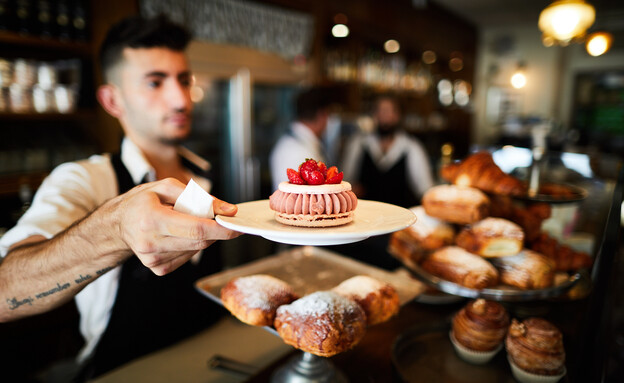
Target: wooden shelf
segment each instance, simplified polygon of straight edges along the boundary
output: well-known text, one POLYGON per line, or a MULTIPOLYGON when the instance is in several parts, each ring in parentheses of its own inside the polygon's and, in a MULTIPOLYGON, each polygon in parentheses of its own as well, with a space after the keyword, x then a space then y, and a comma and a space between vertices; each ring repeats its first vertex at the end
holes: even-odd
POLYGON ((96 115, 96 109, 84 108, 86 109, 80 109, 70 113, 35 113, 37 112, 23 113, 0 112, 0 121, 63 121, 82 120, 93 119, 96 115))
POLYGON ((17 195, 21 185, 28 184, 32 190, 36 190, 39 187, 43 180, 49 173, 48 171, 40 171, 38 172, 19 173, 9 174, 0 174, 0 196, 4 196, 17 195))
POLYGON ((0 31, 0 44, 20 46, 22 47, 41 48, 48 50, 62 50, 63 52, 76 54, 82 56, 86 56, 91 54, 91 47, 87 42, 64 41, 52 38, 47 39, 35 36, 25 35, 13 32, 5 31, 0 31))

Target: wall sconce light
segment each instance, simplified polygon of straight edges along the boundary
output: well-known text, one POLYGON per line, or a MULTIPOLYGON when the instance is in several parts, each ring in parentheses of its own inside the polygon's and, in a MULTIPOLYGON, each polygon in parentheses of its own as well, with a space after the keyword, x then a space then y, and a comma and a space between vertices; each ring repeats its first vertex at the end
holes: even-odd
POLYGON ((341 38, 347 37, 349 34, 349 29, 346 25, 342 24, 335 24, 332 28, 332 34, 334 37, 341 38))
POLYGON ((510 81, 512 86, 516 89, 520 89, 527 85, 527 78, 525 72, 526 64, 522 62, 519 62, 516 70, 512 75, 510 81))
POLYGON ((343 38, 348 36, 350 32, 349 28, 346 24, 348 19, 347 16, 341 13, 339 13, 334 16, 334 25, 332 28, 332 35, 337 38, 343 38))
POLYGON ((595 32, 590 35, 589 36, 586 43, 586 49, 588 53, 592 56, 599 56, 605 53, 610 49, 612 42, 613 38, 612 34, 602 31, 598 31, 600 32, 595 32))
POLYGON ((384 44, 384 50, 388 53, 397 53, 400 49, 400 43, 396 40, 392 39, 388 39, 384 44))
POLYGON ((432 64, 436 62, 437 58, 437 56, 435 52, 431 50, 425 50, 422 54, 422 61, 426 64, 432 64))
POLYGON ((573 40, 582 38, 585 34, 586 30, 594 23, 595 17, 595 10, 593 6, 582 0, 559 0, 552 3, 540 13, 538 25, 543 34, 543 41, 545 46, 550 46, 556 43, 562 45, 567 45, 573 40))

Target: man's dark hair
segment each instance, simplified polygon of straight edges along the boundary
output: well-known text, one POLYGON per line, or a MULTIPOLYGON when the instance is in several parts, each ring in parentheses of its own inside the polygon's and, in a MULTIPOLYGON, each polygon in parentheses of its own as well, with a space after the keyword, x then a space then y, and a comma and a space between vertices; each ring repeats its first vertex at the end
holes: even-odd
POLYGON ((100 48, 99 56, 102 73, 107 81, 108 71, 118 63, 122 58, 124 48, 146 48, 163 47, 175 51, 184 51, 192 37, 189 31, 183 27, 170 21, 166 16, 162 15, 151 18, 146 18, 138 15, 126 18, 113 25, 109 30, 100 48))
POLYGON ((297 95, 296 102, 296 116, 297 120, 313 120, 319 112, 330 107, 334 102, 333 98, 328 90, 328 89, 320 87, 314 87, 303 90, 297 95))

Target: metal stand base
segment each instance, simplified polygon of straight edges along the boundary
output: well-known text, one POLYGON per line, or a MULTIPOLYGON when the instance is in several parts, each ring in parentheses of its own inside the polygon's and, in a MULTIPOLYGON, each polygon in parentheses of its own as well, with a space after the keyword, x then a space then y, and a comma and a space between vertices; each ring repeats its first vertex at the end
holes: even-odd
POLYGON ((338 370, 335 367, 328 359, 305 352, 291 358, 286 364, 278 369, 273 375, 271 379, 271 383, 346 383, 348 382, 344 375, 338 370))

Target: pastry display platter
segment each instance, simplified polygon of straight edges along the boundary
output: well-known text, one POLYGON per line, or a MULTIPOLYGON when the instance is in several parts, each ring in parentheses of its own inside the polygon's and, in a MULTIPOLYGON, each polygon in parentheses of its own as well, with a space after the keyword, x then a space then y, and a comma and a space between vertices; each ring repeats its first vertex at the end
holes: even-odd
POLYGON ((474 299, 481 298, 497 301, 527 301, 558 297, 562 296, 583 279, 589 277, 581 272, 577 272, 570 275, 564 282, 552 287, 541 289, 523 290, 504 285, 479 290, 468 288, 433 275, 429 273, 412 260, 399 257, 398 259, 412 272, 414 276, 423 282, 445 293, 474 299))
POLYGON ((274 213, 269 207, 269 200, 260 200, 238 204, 238 211, 235 217, 217 216, 216 221, 224 227, 247 234, 258 235, 272 241, 286 244, 318 246, 335 245, 357 242, 373 236, 386 234, 406 228, 415 222, 416 218, 414 214, 407 209, 394 205, 381 202, 365 200, 358 200, 358 204, 353 222, 340 226, 317 228, 310 228, 290 226, 279 223, 274 218, 274 213))
MULTIPOLYGON (((318 291, 331 289, 346 279, 358 275, 366 275, 389 283, 397 290, 401 305, 411 301, 425 290, 425 285, 405 273, 389 272, 317 247, 306 246, 295 248, 234 268, 210 275, 196 281, 195 286, 200 293, 221 305, 220 291, 223 286, 233 278, 256 274, 267 274, 280 279, 290 284, 298 295, 303 296, 318 291)), ((273 328, 265 327, 269 331, 277 334, 273 328)))
POLYGON ((568 184, 562 184, 547 183, 542 185, 542 188, 534 195, 514 196, 515 199, 531 202, 543 202, 551 204, 563 204, 579 202, 584 200, 588 195, 588 191, 580 187, 568 184), (548 192, 550 189, 565 192, 562 194, 552 193, 548 192))
POLYGON ((420 325, 410 328, 396 339, 392 347, 392 362, 395 370, 403 382, 436 382, 457 383, 490 382, 511 383, 515 382, 509 365, 505 357, 505 351, 501 350, 491 361, 483 365, 476 365, 468 363, 458 357, 449 339, 450 322, 441 321, 433 323, 420 325))

